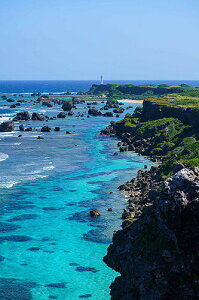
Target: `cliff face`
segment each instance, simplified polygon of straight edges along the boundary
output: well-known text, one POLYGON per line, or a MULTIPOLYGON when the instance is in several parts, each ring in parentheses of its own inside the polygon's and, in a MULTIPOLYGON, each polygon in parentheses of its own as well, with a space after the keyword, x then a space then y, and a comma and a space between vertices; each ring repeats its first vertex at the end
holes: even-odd
POLYGON ((109 248, 104 260, 107 265, 121 274, 111 285, 111 300, 194 300, 199 299, 199 170, 197 156, 199 152, 198 135, 198 110, 176 108, 145 101, 143 111, 137 110, 135 114, 117 123, 113 123, 101 133, 120 137, 122 141, 119 145, 121 151, 129 150, 133 150, 143 155, 149 155, 161 161, 160 167, 153 167, 148 171, 139 171, 137 178, 119 187, 128 197, 128 208, 123 215, 126 220, 122 224, 122 230, 116 232, 113 237, 113 241, 109 248), (189 164, 192 159, 196 166, 191 168, 189 164), (166 165, 168 172, 164 173, 166 165), (173 174, 168 177, 164 174, 173 174))
POLYGON ((164 182, 162 191, 157 194, 145 207, 141 217, 113 235, 113 244, 108 247, 108 254, 103 258, 107 265, 122 274, 111 284, 111 299, 117 300, 140 299, 144 300, 165 299, 177 299, 181 300, 194 299, 198 299, 199 295, 198 283, 199 277, 199 247, 198 243, 199 239, 199 168, 182 169, 164 182))
POLYGON ((185 124, 191 125, 195 127, 199 127, 199 110, 191 108, 182 108, 169 106, 165 105, 161 105, 157 103, 147 100, 145 100, 143 104, 143 108, 142 119, 144 121, 157 119, 170 117, 177 118, 185 124))

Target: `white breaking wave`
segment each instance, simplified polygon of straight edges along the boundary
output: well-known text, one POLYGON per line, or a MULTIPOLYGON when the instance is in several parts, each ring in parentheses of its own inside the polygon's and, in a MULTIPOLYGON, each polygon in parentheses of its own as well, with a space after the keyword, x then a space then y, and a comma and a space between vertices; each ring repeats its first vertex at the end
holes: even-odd
POLYGON ((9 155, 4 153, 0 153, 0 162, 6 160, 9 156, 9 155))
POLYGON ((42 168, 44 169, 42 170, 47 171, 52 170, 56 167, 52 166, 47 166, 42 168))
POLYGON ((14 181, 12 182, 1 182, 0 185, 1 188, 8 188, 6 189, 11 188, 14 186, 14 185, 18 183, 19 182, 14 181))

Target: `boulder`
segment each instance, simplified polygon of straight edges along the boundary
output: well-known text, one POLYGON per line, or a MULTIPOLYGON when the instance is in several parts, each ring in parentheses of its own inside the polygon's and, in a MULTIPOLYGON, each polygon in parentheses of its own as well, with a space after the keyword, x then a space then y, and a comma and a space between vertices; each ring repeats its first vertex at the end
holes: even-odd
POLYGON ((89 107, 88 114, 95 116, 102 115, 101 111, 99 111, 94 107, 90 108, 89 107))
POLYGON ((103 116, 108 117, 113 117, 113 113, 111 112, 107 112, 103 114, 105 115, 103 116))
POLYGON ((46 101, 44 101, 43 103, 42 101, 42 106, 52 107, 53 105, 50 103, 46 101))
POLYGON ((32 120, 44 121, 45 119, 45 117, 38 113, 35 113, 35 111, 32 115, 32 120))
POLYGON ((0 132, 12 132, 14 129, 14 122, 12 121, 7 121, 0 124, 0 132))
POLYGON ((69 111, 68 114, 68 116, 71 116, 75 113, 73 111, 69 111))
POLYGON ((90 216, 93 217, 97 217, 101 215, 99 210, 97 209, 91 209, 90 212, 90 216))
POLYGON ((124 208, 122 215, 122 219, 124 219, 133 218, 134 216, 135 215, 131 212, 125 209, 124 208))
POLYGON ((41 132, 50 132, 51 130, 52 129, 48 126, 44 126, 41 128, 41 132))
POLYGON ((64 112, 60 112, 57 116, 57 118, 65 118, 66 117, 66 113, 64 112))
POLYGON ((69 111, 73 108, 73 104, 72 101, 68 101, 64 102, 64 104, 62 105, 62 109, 65 111, 69 111))
POLYGON ((28 127, 24 130, 27 131, 32 131, 32 127, 28 127))
POLYGON ((24 131, 24 125, 22 123, 20 126, 19 124, 19 129, 20 131, 24 131))
POLYGON ((17 113, 17 114, 14 119, 14 121, 23 120, 28 121, 26 120, 30 120, 30 116, 28 112, 26 111, 21 112, 17 113))
POLYGON ((17 105, 15 104, 13 104, 9 107, 12 108, 16 108, 17 105))

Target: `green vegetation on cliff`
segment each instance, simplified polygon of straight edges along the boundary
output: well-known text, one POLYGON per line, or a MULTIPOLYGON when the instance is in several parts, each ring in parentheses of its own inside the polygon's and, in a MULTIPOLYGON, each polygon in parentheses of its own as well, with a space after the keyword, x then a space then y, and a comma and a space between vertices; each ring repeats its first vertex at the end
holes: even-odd
MULTIPOLYGON (((178 163, 182 164, 186 167, 199 167, 199 134, 198 127, 185 124, 177 118, 169 117, 151 120, 143 121, 143 114, 139 107, 134 114, 126 114, 125 118, 115 123, 111 123, 117 135, 121 135, 126 132, 130 134, 130 143, 128 140, 129 145, 134 145, 136 151, 143 155, 148 155, 162 159, 161 169, 161 173, 164 178, 174 174, 174 166, 178 163)), ((170 105, 170 98, 164 97, 155 102, 161 105, 165 99, 169 99, 166 105, 170 105)), ((186 107, 185 99, 180 106, 186 107)), ((149 101, 153 101, 153 99, 149 101)))
POLYGON ((186 96, 199 97, 199 88, 197 87, 198 88, 191 87, 185 84, 169 86, 165 84, 157 85, 137 85, 127 84, 123 85, 117 84, 105 84, 101 85, 93 85, 89 91, 88 93, 94 95, 105 95, 111 98, 122 99, 124 98, 129 99, 139 99, 143 100, 147 98, 159 97, 163 95, 172 94, 181 94, 182 96, 186 96))
POLYGON ((150 101, 161 105, 165 105, 169 106, 174 107, 188 108, 199 109, 199 91, 194 92, 190 93, 190 97, 189 95, 185 95, 186 93, 179 94, 175 94, 171 95, 171 94, 158 98, 151 98, 150 101))

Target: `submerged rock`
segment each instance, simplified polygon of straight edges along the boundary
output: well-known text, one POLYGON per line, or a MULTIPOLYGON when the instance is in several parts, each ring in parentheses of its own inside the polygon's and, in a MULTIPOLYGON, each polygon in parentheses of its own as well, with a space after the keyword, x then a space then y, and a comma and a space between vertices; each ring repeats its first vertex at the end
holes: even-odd
POLYGON ((56 288, 66 288, 66 283, 52 283, 45 285, 45 287, 56 288))

